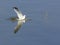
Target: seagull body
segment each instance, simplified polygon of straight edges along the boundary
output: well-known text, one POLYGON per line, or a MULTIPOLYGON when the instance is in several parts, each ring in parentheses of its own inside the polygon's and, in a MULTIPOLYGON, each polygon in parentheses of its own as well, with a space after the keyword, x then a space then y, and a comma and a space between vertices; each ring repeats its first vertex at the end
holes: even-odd
POLYGON ((14 11, 17 13, 18 19, 16 20, 24 20, 26 16, 27 15, 24 15, 19 11, 17 7, 13 7, 14 11))
POLYGON ((18 32, 19 28, 21 28, 22 24, 25 23, 26 18, 25 20, 26 16, 21 13, 17 7, 13 7, 14 10, 17 14, 18 19, 17 17, 16 19, 18 22, 16 27, 15 28, 14 33, 18 32))

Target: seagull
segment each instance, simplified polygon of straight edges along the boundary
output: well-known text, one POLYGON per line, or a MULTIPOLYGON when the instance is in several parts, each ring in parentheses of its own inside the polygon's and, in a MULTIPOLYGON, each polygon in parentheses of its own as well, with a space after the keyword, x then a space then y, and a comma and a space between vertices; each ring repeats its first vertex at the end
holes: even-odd
POLYGON ((16 7, 13 7, 14 11, 17 13, 18 19, 16 20, 24 20, 26 17, 26 15, 24 15, 20 12, 22 11, 18 11, 20 10, 16 7))
MULTIPOLYGON (((16 13, 18 18, 16 18, 17 22, 18 21, 17 25, 14 30, 14 33, 18 32, 19 28, 21 28, 22 24, 25 23, 26 19, 26 15, 24 15, 20 12, 22 11, 18 11, 20 10, 16 7, 13 7, 13 8, 16 13)), ((15 18, 11 18, 14 20, 15 18)))

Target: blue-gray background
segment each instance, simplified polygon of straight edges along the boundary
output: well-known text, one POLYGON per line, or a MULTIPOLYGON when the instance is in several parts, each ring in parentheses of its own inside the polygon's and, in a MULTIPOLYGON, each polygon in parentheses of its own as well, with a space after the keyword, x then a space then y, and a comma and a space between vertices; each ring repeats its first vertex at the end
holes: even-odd
POLYGON ((60 0, 0 0, 0 45, 60 45, 60 0), (17 22, 15 23, 11 23, 11 22, 4 19, 11 17, 16 16, 16 14, 12 8, 12 7, 16 6, 22 11, 23 15, 24 14, 28 17, 32 19, 32 21, 30 22, 26 22, 26 23, 22 25, 21 29, 19 30, 17 34, 15 34, 13 33, 14 29, 15 25, 16 27, 17 22))

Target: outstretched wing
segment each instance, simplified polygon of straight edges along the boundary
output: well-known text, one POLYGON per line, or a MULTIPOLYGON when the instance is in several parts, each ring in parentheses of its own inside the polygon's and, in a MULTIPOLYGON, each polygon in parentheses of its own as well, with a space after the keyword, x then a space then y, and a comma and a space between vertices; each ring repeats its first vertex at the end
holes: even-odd
POLYGON ((19 28, 21 28, 21 27, 23 23, 24 22, 18 21, 18 23, 16 27, 15 28, 14 33, 18 32, 19 28))
POLYGON ((13 7, 14 10, 17 14, 18 18, 22 17, 24 15, 20 12, 22 11, 18 11, 20 10, 16 7, 13 7))

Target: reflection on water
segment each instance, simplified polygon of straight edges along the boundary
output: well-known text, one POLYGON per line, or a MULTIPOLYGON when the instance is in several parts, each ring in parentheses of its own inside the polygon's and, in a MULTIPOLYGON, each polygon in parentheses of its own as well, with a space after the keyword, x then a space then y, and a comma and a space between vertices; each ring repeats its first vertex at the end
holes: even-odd
POLYGON ((18 22, 14 30, 14 33, 17 33, 19 29, 20 29, 23 24, 24 23, 28 21, 31 21, 31 19, 27 18, 23 20, 15 20, 19 17, 13 17, 6 19, 9 20, 14 23, 15 22, 17 21, 18 22))
POLYGON ((18 21, 17 25, 14 30, 14 33, 18 32, 19 28, 21 28, 22 24, 25 23, 25 20, 21 20, 19 21, 18 21))
POLYGON ((44 9, 41 13, 41 20, 42 22, 47 24, 48 22, 48 10, 46 9, 45 11, 44 9))
POLYGON ((47 23, 48 23, 48 11, 46 10, 44 14, 44 22, 47 23))
POLYGON ((18 21, 16 19, 19 17, 11 17, 6 20, 10 20, 12 22, 18 21))

